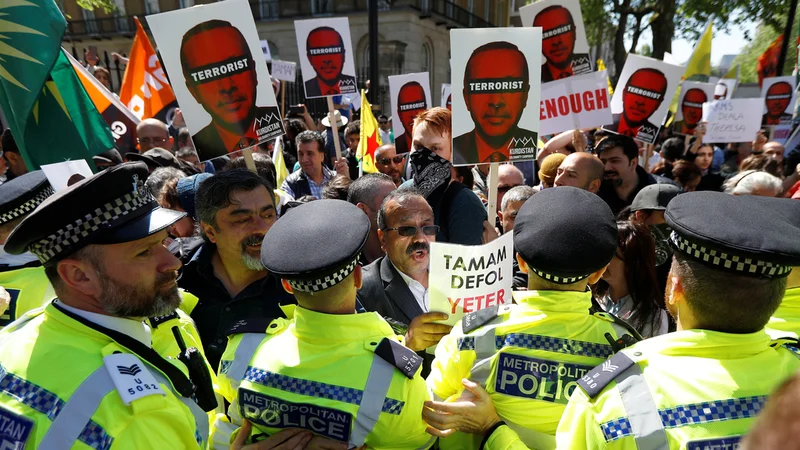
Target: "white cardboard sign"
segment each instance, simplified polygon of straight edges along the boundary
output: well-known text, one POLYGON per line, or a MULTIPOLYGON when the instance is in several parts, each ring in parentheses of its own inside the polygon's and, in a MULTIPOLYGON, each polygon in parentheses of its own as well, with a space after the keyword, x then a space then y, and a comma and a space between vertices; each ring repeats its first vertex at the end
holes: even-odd
POLYGON ((274 60, 276 61, 272 61, 272 69, 273 75, 276 79, 290 82, 294 82, 296 79, 296 63, 292 62, 274 60))
POLYGON ((706 132, 702 142, 709 143, 749 142, 754 139, 761 126, 761 112, 762 100, 758 98, 723 100, 703 104, 703 121, 707 122, 706 132))

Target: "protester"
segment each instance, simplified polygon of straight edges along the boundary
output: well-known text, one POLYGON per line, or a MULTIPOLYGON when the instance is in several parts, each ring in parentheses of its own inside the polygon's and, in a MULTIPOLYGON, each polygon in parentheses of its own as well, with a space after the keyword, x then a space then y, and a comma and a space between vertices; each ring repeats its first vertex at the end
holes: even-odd
POLYGON ((18 423, 46 431, 3 438, 13 446, 39 448, 92 446, 110 447, 112 442, 128 442, 146 448, 205 448, 208 438, 209 412, 216 406, 211 377, 201 349, 180 320, 172 319, 182 301, 176 284, 180 262, 161 245, 167 234, 164 230, 184 214, 160 208, 141 184, 148 172, 143 163, 130 163, 108 169, 57 194, 26 217, 8 238, 5 249, 14 255, 29 250, 38 255, 58 299, 8 328, 0 355, 5 380, 14 380, 15 388, 4 391, 0 396, 7 424, 18 423), (177 338, 196 356, 193 363, 186 364, 178 358, 177 338), (124 205, 128 214, 112 215, 114 205, 124 205), (146 384, 150 389, 134 390, 146 384), (147 326, 143 317, 152 317, 147 326), (80 227, 87 222, 95 227, 80 227))
POLYGON ((509 190, 515 187, 525 185, 525 180, 524 176, 518 168, 511 164, 500 164, 498 168, 497 199, 496 207, 498 212, 501 211, 501 207, 504 196, 509 190))
POLYGON ((205 242, 185 266, 179 283, 181 287, 198 297, 199 301, 191 311, 191 316, 195 321, 204 345, 206 356, 213 367, 217 366, 226 345, 228 332, 239 320, 259 318, 266 321, 286 316, 280 306, 295 303, 294 298, 285 292, 277 278, 264 269, 259 256, 262 240, 277 218, 271 186, 261 177, 244 169, 234 169, 216 174, 201 183, 195 197, 196 210, 205 242))
POLYGON ((544 158, 542 162, 541 167, 538 173, 540 184, 536 186, 537 190, 541 190, 553 187, 557 176, 558 170, 560 166, 566 158, 565 154, 558 153, 554 153, 544 158))
POLYGON ((728 194, 737 195, 750 195, 772 197, 776 197, 781 191, 782 185, 780 179, 764 171, 752 170, 746 170, 741 172, 729 179, 723 184, 724 192, 728 194))
POLYGON ((721 191, 725 178, 718 173, 711 172, 715 149, 709 144, 704 144, 699 147, 695 153, 688 152, 684 155, 684 159, 688 161, 693 161, 700 170, 702 174, 701 179, 696 188, 697 191, 721 191))
MULTIPOLYGON (((505 233, 513 231, 515 221, 519 211, 526 201, 537 192, 535 188, 528 186, 517 186, 508 191, 503 198, 501 209, 498 214, 501 225, 501 230, 505 233)), ((528 275, 520 270, 518 261, 514 257, 513 266, 513 286, 514 290, 526 290, 528 283, 528 275)))
POLYGON ((359 175, 359 162, 356 156, 360 140, 360 120, 354 120, 349 123, 345 129, 344 135, 347 146, 347 151, 342 150, 349 167, 349 176, 351 180, 357 179, 359 175))
POLYGON ((397 188, 391 178, 383 174, 365 174, 352 183, 349 188, 346 200, 355 205, 366 214, 370 221, 370 232, 361 255, 360 265, 366 266, 385 255, 378 233, 377 216, 382 204, 386 196, 397 188))
POLYGON ((198 174, 191 177, 185 177, 172 179, 165 183, 160 193, 156 198, 160 205, 165 208, 182 212, 186 212, 186 216, 177 222, 168 230, 170 235, 177 238, 187 238, 198 236, 200 231, 198 226, 194 201, 197 189, 200 183, 209 177, 209 174, 198 174))
POLYGON ((580 188, 596 194, 599 190, 603 179, 604 173, 603 163, 596 157, 588 153, 582 152, 576 152, 566 157, 558 167, 554 184, 556 186, 570 186, 580 188))
POLYGON ((93 161, 98 170, 103 170, 109 167, 112 167, 123 163, 122 157, 117 149, 112 149, 94 156, 93 157, 93 161))
POLYGON ((149 150, 157 147, 162 148, 171 148, 173 144, 173 140, 169 133, 169 129, 167 125, 159 120, 154 118, 147 118, 137 124, 136 129, 136 134, 138 145, 138 151, 143 154, 149 150))
MULTIPOLYGON (((331 115, 330 113, 321 120, 322 125, 325 127, 325 131, 322 135, 324 145, 325 157, 326 155, 325 161, 326 167, 335 168, 336 158, 335 142, 331 122, 331 115)), ((345 141, 342 136, 344 132, 345 127, 348 123, 348 118, 342 117, 338 110, 334 112, 334 122, 336 123, 338 132, 336 138, 339 142, 340 151, 344 156, 346 148, 348 148, 345 141)))
POLYGON ((10 129, 4 129, 2 136, 2 145, 3 157, 6 161, 8 166, 8 170, 6 173, 7 181, 27 173, 29 170, 24 160, 12 134, 10 129))
POLYGON ((284 160, 288 172, 291 173, 298 160, 297 145, 296 147, 295 139, 299 134, 308 129, 306 125, 301 121, 297 119, 292 119, 285 122, 286 135, 282 137, 284 160))
POLYGON ((298 158, 301 168, 288 176, 282 184, 281 189, 296 199, 306 195, 311 195, 318 199, 321 198, 323 186, 337 174, 325 166, 325 144, 321 135, 313 131, 303 131, 296 137, 296 144, 298 152, 298 158))
POLYGON ((362 286, 362 269, 357 263, 370 228, 369 221, 355 206, 343 201, 327 200, 313 202, 300 206, 277 222, 264 239, 262 257, 264 268, 282 279, 283 286, 295 295, 298 302, 293 321, 275 320, 265 329, 264 323, 247 320, 237 327, 225 353, 220 378, 220 389, 227 401, 242 408, 256 433, 274 433, 288 426, 319 432, 321 423, 327 423, 323 436, 355 447, 386 448, 429 448, 434 440, 426 431, 425 423, 421 419, 423 402, 430 397, 419 373, 421 358, 400 343, 389 325, 377 314, 355 314, 357 290, 362 286), (294 416, 299 420, 293 425, 271 419, 270 414, 276 410, 295 411, 294 416), (309 258, 286 258, 291 254, 309 255, 309 258))
POLYGON ((177 139, 175 139, 175 149, 178 150, 187 147, 195 149, 194 144, 191 138, 191 134, 187 127, 181 127, 178 131, 177 139))
POLYGON ((677 160, 672 166, 672 178, 675 183, 686 192, 693 192, 697 190, 702 178, 702 173, 699 167, 694 163, 684 160, 677 160))
POLYGON ((187 176, 187 174, 180 170, 172 167, 159 167, 150 174, 145 182, 145 187, 154 197, 160 203, 159 198, 162 194, 164 186, 171 181, 176 181, 187 176))
POLYGON ((352 179, 344 175, 337 175, 332 179, 323 187, 321 199, 330 199, 347 200, 348 192, 350 186, 353 182, 352 179))
POLYGON ((379 147, 375 150, 375 164, 380 173, 390 176, 397 187, 399 187, 405 180, 403 177, 403 168, 405 165, 405 155, 397 155, 395 147, 393 144, 386 144, 379 147))
POLYGON ((446 434, 449 405, 460 397, 465 386, 477 385, 485 388, 506 424, 520 432, 526 446, 536 449, 555 449, 555 433, 568 397, 566 390, 531 390, 523 377, 529 377, 531 363, 539 365, 538 373, 572 373, 576 375, 553 375, 553 381, 565 385, 580 378, 579 374, 615 352, 609 342, 621 337, 628 330, 618 326, 607 316, 594 316, 590 313, 591 295, 586 288, 600 279, 617 248, 617 232, 614 218, 608 206, 594 194, 572 187, 561 187, 538 192, 520 208, 514 227, 514 243, 520 268, 528 274, 528 292, 513 292, 515 304, 486 309, 469 314, 439 343, 428 384, 438 402, 429 403, 423 414, 435 436, 448 436, 440 440, 440 448, 466 449, 482 447, 480 437, 446 434))
POLYGON ((488 226, 486 210, 478 197, 469 189, 457 182, 451 182, 452 174, 451 112, 445 108, 433 107, 416 117, 414 123, 414 150, 410 155, 410 163, 415 167, 413 179, 404 183, 401 189, 414 187, 426 198, 434 213, 434 223, 441 228, 435 239, 439 242, 446 242, 465 245, 477 245, 483 243, 484 223, 488 226))
POLYGON ((673 137, 666 140, 661 146, 660 153, 661 161, 653 166, 649 173, 662 176, 669 179, 673 179, 674 177, 672 173, 673 165, 685 154, 685 140, 681 137, 673 137))
POLYGON ((394 144, 394 138, 392 126, 390 119, 386 115, 382 114, 377 117, 379 128, 380 137, 383 145, 394 144))
POLYGON ((630 205, 636 195, 643 187, 660 182, 666 182, 663 178, 658 180, 652 175, 647 173, 638 163, 639 152, 638 147, 633 139, 627 136, 619 135, 613 135, 605 138, 598 143, 595 152, 605 166, 604 179, 598 194, 609 206, 615 215, 626 206, 630 205))
POLYGON ((767 156, 763 154, 752 154, 743 160, 740 165, 740 172, 751 170, 754 170, 766 172, 778 178, 782 178, 783 172, 782 164, 776 159, 767 156))
MULTIPOLYGON (((469 166, 459 166, 457 167, 453 167, 452 179, 462 184, 469 189, 473 190, 475 186, 474 176, 473 175, 472 168, 469 166)), ((487 200, 478 194, 479 198, 484 202, 487 200)))
POLYGON ((176 158, 186 164, 189 165, 199 172, 201 173, 205 171, 205 163, 201 162, 197 153, 195 149, 191 147, 181 147, 175 154, 176 158))
POLYGON ((592 288, 594 299, 601 309, 629 323, 645 338, 661 335, 668 332, 668 320, 666 311, 662 307, 664 300, 656 276, 656 251, 653 239, 645 226, 627 222, 617 222, 619 237, 619 248, 599 281, 592 288))

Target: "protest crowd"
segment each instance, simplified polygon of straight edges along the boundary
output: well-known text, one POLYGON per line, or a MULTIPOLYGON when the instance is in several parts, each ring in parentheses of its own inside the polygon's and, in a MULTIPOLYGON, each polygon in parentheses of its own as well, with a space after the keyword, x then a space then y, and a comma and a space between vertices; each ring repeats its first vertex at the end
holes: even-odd
MULTIPOLYGON (((147 17, 170 83, 142 108, 126 92, 110 93, 107 71, 88 55, 80 62, 54 49, 54 64, 64 64, 87 101, 73 125, 99 134, 73 154, 42 147, 11 84, 1 84, 3 121, 0 182, 0 449, 494 449, 797 449, 800 373, 800 216, 800 148, 795 77, 765 78, 762 98, 735 98, 735 83, 699 81, 681 67, 631 54, 612 93, 608 78, 574 42, 582 20, 577 1, 545 0, 522 8, 523 28, 451 30, 453 78, 434 107, 426 73, 389 77, 393 111, 373 111, 345 56, 352 53, 346 18, 296 21, 306 97, 328 100, 328 114, 315 118, 303 103, 286 108, 277 60, 270 69, 253 55, 248 2, 231 0, 147 17), (569 40, 569 52, 553 50, 569 40), (783 125, 789 138, 775 138, 783 125), (102 108, 118 108, 111 119, 102 108)), ((156 54, 137 20, 140 50, 122 58, 134 80, 138 55, 156 54)), ((37 122, 48 120, 45 100, 38 100, 37 122)))

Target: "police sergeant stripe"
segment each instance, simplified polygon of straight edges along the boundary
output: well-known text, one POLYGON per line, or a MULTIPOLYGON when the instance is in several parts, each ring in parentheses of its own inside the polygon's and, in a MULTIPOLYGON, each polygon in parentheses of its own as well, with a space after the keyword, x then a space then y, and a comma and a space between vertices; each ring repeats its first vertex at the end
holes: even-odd
MULTIPOLYGON (((610 345, 538 335, 522 333, 511 333, 495 337, 495 345, 497 349, 510 346, 535 350, 541 350, 574 355, 605 359, 609 357, 614 353, 613 349, 610 345)), ((475 340, 473 336, 465 336, 457 340, 459 351, 470 350, 475 350, 475 340)))
MULTIPOLYGON (((247 370, 244 379, 264 386, 302 395, 339 401, 356 405, 360 405, 364 392, 358 389, 335 385, 314 381, 295 378, 255 368, 251 366, 247 370)), ((405 402, 386 397, 382 406, 382 412, 394 415, 398 415, 402 412, 405 402)))
MULTIPOLYGON (((758 415, 766 400, 767 396, 752 396, 754 397, 737 398, 677 406, 658 410, 664 428, 677 428, 682 426, 713 422, 752 418, 758 415)), ((601 424, 601 429, 607 442, 632 435, 631 424, 627 417, 622 417, 601 424)))
MULTIPOLYGON (((13 397, 25 405, 47 416, 51 421, 56 419, 67 404, 55 394, 44 389, 7 371, 5 367, 0 364, 0 391, 13 397)), ((113 442, 113 437, 107 434, 103 428, 95 422, 90 420, 85 426, 78 439, 90 447, 97 450, 109 450, 113 442)))

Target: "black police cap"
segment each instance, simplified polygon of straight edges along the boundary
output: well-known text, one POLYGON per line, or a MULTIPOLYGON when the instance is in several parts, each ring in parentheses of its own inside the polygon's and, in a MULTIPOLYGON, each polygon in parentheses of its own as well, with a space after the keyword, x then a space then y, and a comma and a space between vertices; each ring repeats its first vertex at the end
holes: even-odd
POLYGON ((4 183, 0 187, 0 225, 13 221, 31 212, 40 204, 50 196, 54 194, 54 191, 42 170, 27 173, 4 183))
POLYGON ((367 217, 359 208, 345 201, 332 199, 314 201, 298 206, 282 217, 271 227, 262 243, 261 260, 266 269, 277 276, 287 280, 294 290, 304 292, 318 292, 329 288, 341 282, 354 271, 370 230, 370 223, 367 217))
POLYGON ((90 244, 112 244, 134 241, 161 231, 184 217, 185 213, 164 209, 159 206, 155 199, 143 186, 149 171, 144 163, 138 162, 118 165, 77 183, 51 196, 23 220, 8 238, 4 250, 15 255, 31 250, 43 264, 62 259, 90 244))
POLYGON ((715 268, 741 274, 767 278, 778 278, 788 275, 792 266, 800 266, 800 204, 797 200, 754 196, 735 196, 718 192, 703 191, 683 194, 678 196, 670 202, 665 214, 666 223, 673 229, 670 240, 675 249, 693 259, 715 268))
POLYGON ((606 266, 614 256, 618 245, 616 221, 610 207, 596 195, 581 189, 563 186, 542 190, 525 202, 516 217, 514 228, 514 241, 515 249, 533 272, 544 279, 559 284, 570 284, 578 282, 606 266))

